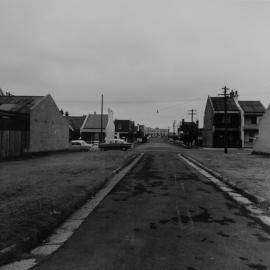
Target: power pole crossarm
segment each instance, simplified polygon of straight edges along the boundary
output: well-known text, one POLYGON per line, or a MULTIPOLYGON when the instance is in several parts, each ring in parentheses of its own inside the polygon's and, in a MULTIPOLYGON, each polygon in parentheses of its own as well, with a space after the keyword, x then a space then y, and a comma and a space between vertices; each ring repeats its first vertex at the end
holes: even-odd
POLYGON ((193 118, 195 114, 196 116, 196 110, 192 109, 188 111, 189 113, 187 114, 191 115, 191 122, 193 122, 193 118))

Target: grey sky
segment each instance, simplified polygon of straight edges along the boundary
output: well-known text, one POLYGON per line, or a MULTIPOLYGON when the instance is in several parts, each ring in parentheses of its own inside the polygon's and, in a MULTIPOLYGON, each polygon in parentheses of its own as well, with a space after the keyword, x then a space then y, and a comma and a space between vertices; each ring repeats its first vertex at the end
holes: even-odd
POLYGON ((186 111, 192 108, 197 110, 197 117, 202 124, 205 103, 208 95, 217 95, 225 84, 239 91, 241 100, 261 100, 266 107, 269 103, 270 72, 270 15, 270 0, 251 0, 247 1, 235 0, 196 1, 150 0, 96 0, 0 0, 0 50, 0 87, 5 90, 9 90, 18 95, 44 95, 50 92, 59 107, 69 111, 73 116, 100 110, 100 94, 104 94, 105 108, 112 107, 117 118, 128 118, 149 126, 166 128, 172 125, 173 120, 190 119, 186 111))

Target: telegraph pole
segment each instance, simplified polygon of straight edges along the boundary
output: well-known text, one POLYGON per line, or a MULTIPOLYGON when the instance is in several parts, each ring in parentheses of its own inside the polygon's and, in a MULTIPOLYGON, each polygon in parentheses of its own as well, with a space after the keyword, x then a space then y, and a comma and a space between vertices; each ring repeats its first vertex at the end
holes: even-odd
POLYGON ((228 153, 228 132, 227 128, 228 130, 227 123, 227 99, 229 95, 229 94, 226 92, 230 89, 225 86, 222 88, 223 92, 224 93, 218 95, 225 97, 224 98, 224 153, 228 153))
POLYGON ((191 122, 193 122, 193 116, 196 115, 196 110, 192 109, 187 111, 190 112, 187 114, 191 115, 191 122))
POLYGON ((102 143, 103 139, 103 133, 102 135, 103 131, 103 93, 101 96, 101 130, 100 139, 100 143, 102 143))

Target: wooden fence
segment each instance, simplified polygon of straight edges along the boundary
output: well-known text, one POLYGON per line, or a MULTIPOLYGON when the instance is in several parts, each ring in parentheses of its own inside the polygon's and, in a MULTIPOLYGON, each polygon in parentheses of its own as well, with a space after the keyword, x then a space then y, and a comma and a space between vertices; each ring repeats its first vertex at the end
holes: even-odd
POLYGON ((22 156, 24 153, 28 151, 29 145, 29 131, 11 130, 0 130, 0 160, 8 159, 9 158, 22 156))

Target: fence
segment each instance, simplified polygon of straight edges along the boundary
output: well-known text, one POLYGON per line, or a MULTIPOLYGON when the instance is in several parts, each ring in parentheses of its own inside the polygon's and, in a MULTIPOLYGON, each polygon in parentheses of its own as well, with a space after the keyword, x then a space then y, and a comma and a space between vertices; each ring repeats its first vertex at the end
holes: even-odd
POLYGON ((11 130, 0 130, 0 160, 2 160, 23 155, 24 153, 28 151, 29 145, 29 131, 11 130))

